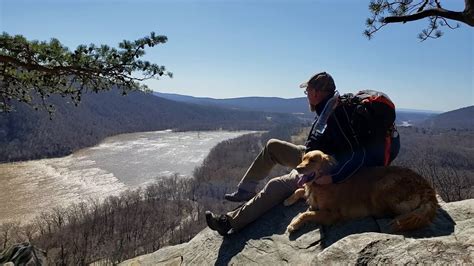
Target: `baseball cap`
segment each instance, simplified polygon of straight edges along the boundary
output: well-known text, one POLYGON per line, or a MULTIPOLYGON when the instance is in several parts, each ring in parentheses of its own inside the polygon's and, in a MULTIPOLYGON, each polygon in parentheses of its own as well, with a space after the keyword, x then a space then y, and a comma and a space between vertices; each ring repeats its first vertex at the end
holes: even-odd
POLYGON ((335 83, 331 75, 325 72, 321 72, 312 76, 308 81, 301 84, 299 88, 306 88, 310 86, 318 90, 329 91, 334 92, 336 88, 335 83))

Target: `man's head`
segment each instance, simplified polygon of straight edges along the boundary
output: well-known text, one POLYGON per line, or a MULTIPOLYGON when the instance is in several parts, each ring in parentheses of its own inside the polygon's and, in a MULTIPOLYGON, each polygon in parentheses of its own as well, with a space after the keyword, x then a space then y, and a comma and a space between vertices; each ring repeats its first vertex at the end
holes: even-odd
POLYGON ((329 96, 333 96, 336 89, 335 83, 331 75, 325 72, 321 72, 314 75, 306 82, 302 83, 299 88, 305 88, 305 93, 307 96, 311 111, 315 111, 318 104, 323 100, 329 96))

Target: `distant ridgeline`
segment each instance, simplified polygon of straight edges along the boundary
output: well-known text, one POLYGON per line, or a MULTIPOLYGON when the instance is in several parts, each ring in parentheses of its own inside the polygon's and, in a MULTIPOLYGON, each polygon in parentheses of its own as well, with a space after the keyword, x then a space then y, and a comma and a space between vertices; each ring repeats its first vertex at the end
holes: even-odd
MULTIPOLYGON (((311 119, 314 117, 314 113, 309 112, 308 103, 306 97, 303 97, 287 99, 275 97, 246 97, 222 99, 218 99, 206 97, 196 97, 184 95, 166 93, 154 92, 155 95, 163 98, 180 102, 191 103, 209 106, 217 106, 241 110, 287 113, 299 114, 304 117, 311 119)), ((397 125, 412 126, 417 126, 427 119, 435 117, 438 113, 433 111, 406 109, 397 108, 397 112, 396 121, 397 125)))
POLYGON ((430 128, 445 129, 470 130, 474 130, 474 106, 470 106, 443 113, 436 116, 431 117, 424 121, 420 126, 430 128))
POLYGON ((0 162, 34 159, 67 155, 76 150, 97 144, 106 137, 116 134, 171 129, 179 131, 224 129, 229 130, 267 130, 277 125, 299 122, 293 115, 278 113, 265 113, 253 111, 238 111, 218 107, 206 106, 177 102, 157 97, 151 94, 136 92, 123 96, 117 91, 110 91, 101 93, 87 93, 83 95, 82 100, 78 107, 66 102, 67 98, 55 96, 48 99, 57 108, 51 121, 46 110, 36 111, 24 104, 14 103, 16 111, 9 113, 0 113, 0 162))
POLYGON ((197 97, 175 94, 153 92, 156 96, 175 101, 211 106, 216 106, 240 110, 283 113, 293 113, 308 116, 312 118, 314 114, 310 112, 307 99, 303 97, 287 99, 276 97, 246 97, 222 99, 217 99, 206 97, 197 97))

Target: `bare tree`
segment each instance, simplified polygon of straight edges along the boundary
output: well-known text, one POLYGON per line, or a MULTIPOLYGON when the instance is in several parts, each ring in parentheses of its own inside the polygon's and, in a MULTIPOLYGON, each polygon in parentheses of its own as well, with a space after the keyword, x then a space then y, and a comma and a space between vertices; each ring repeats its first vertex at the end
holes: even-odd
POLYGON ((11 222, 7 222, 0 225, 0 238, 1 242, 0 243, 3 251, 4 250, 5 250, 10 243, 11 232, 10 232, 13 227, 14 227, 15 223, 11 222))
POLYGON ((20 241, 23 242, 31 242, 36 235, 38 230, 34 223, 30 223, 32 224, 27 224, 22 226, 21 229, 21 236, 20 241))

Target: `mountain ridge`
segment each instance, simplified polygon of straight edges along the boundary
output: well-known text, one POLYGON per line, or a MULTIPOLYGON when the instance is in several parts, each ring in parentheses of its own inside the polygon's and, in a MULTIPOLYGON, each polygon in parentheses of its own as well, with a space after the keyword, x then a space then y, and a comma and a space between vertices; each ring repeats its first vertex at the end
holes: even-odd
POLYGON ((307 101, 305 97, 287 99, 278 97, 243 97, 223 99, 218 99, 207 97, 198 97, 176 94, 154 92, 154 95, 160 97, 175 101, 199 104, 204 105, 211 105, 235 109, 272 112, 283 113, 296 113, 310 115, 311 113, 309 110, 307 101))
MULTIPOLYGON (((199 97, 187 95, 172 93, 166 93, 155 91, 154 90, 153 94, 159 97, 172 100, 185 102, 204 103, 212 103, 216 104, 237 101, 250 100, 254 99, 259 100, 270 100, 289 101, 293 101, 299 103, 303 103, 303 106, 307 106, 307 101, 306 97, 297 97, 291 98, 277 97, 255 96, 236 97, 228 98, 199 97)), ((405 108, 397 108, 397 111, 415 113, 437 114, 444 113, 441 111, 420 109, 405 108)))
MULTIPOLYGON (((312 120, 315 114, 309 111, 308 103, 306 97, 290 98, 253 96, 222 99, 207 97, 197 97, 171 93, 164 93, 154 91, 153 95, 175 101, 204 105, 215 106, 226 108, 242 110, 248 110, 268 112, 273 112, 299 114, 308 119, 312 120)), ((396 123, 400 125, 415 125, 441 112, 429 110, 425 110, 401 108, 396 108, 397 118, 396 123)))
POLYGON ((473 105, 442 113, 435 116, 429 118, 422 123, 424 127, 440 129, 463 129, 474 130, 474 105, 473 105))

